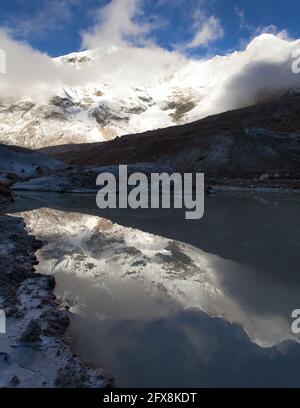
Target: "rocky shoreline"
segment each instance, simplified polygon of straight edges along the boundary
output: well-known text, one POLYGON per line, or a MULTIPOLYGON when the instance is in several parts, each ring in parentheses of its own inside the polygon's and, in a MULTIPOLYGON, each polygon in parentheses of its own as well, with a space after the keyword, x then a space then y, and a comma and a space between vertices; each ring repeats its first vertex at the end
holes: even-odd
POLYGON ((29 235, 22 219, 0 214, 0 309, 6 313, 6 334, 0 334, 0 387, 33 388, 103 388, 112 386, 112 380, 100 370, 95 370, 82 363, 78 357, 71 352, 70 346, 66 333, 69 323, 68 313, 62 306, 54 294, 55 280, 52 276, 47 276, 36 273, 34 267, 37 263, 35 253, 43 244, 34 237, 29 235))

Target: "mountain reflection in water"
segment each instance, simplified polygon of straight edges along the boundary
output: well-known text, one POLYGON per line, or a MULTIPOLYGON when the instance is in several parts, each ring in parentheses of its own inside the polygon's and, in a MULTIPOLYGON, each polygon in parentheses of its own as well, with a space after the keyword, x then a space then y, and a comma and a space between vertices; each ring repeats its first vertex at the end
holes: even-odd
POLYGON ((222 194, 207 198, 205 218, 199 221, 186 221, 180 211, 98 211, 94 196, 79 197, 48 194, 26 193, 8 210, 24 217, 30 231, 46 243, 39 253, 39 272, 56 274, 57 292, 70 306, 72 313, 70 331, 73 341, 73 348, 86 362, 105 369, 115 377, 117 386, 134 387, 157 387, 300 386, 297 370, 300 354, 299 339, 291 334, 291 312, 300 308, 300 276, 298 272, 300 257, 300 200, 299 196, 222 194))

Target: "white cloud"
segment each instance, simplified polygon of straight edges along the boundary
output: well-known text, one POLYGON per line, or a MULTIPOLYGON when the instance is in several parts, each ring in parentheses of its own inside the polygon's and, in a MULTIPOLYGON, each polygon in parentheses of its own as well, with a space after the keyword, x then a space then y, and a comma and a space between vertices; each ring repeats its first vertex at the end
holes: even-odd
MULTIPOLYGON (((155 27, 157 29, 157 21, 153 23, 153 20, 143 14, 144 0, 112 0, 106 6, 99 8, 94 27, 90 30, 82 33, 82 42, 83 48, 95 48, 109 44, 125 46, 131 44, 142 46, 151 43, 147 37, 155 27)), ((214 16, 208 16, 203 10, 203 4, 206 0, 201 0, 198 4, 197 8, 191 7, 190 12, 193 16, 193 26, 194 38, 184 47, 179 46, 178 48, 194 48, 202 46, 206 46, 212 42, 224 36, 224 30, 219 19, 214 16)), ((184 6, 182 0, 175 3, 168 0, 161 0, 159 4, 169 3, 173 7, 179 7, 179 13, 184 6)))
POLYGON ((278 27, 272 24, 271 25, 259 27, 255 29, 255 33, 254 35, 255 37, 262 34, 271 34, 285 40, 292 40, 287 30, 288 29, 279 30, 278 27))
POLYGON ((271 34, 280 38, 287 40, 291 40, 287 29, 282 29, 280 30, 276 25, 272 24, 265 26, 260 26, 258 27, 253 25, 248 22, 246 18, 245 12, 244 10, 239 8, 240 7, 236 7, 235 10, 236 14, 238 18, 240 28, 243 30, 250 32, 252 36, 252 38, 254 38, 262 34, 271 34))
POLYGON ((245 11, 237 6, 235 8, 235 12, 238 18, 239 25, 240 29, 244 30, 253 31, 253 26, 252 26, 249 24, 248 23, 245 16, 245 11))
POLYGON ((82 43, 84 48, 96 48, 104 44, 123 45, 128 44, 128 38, 134 43, 141 43, 145 40, 145 35, 151 30, 152 26, 149 22, 136 22, 135 19, 143 17, 142 11, 143 0, 113 0, 105 6, 99 9, 95 25, 91 30, 82 34, 82 43))
POLYGON ((0 96, 1 100, 12 100, 31 99, 42 103, 47 101, 55 92, 55 88, 59 83, 78 84, 82 80, 76 71, 70 67, 60 67, 47 55, 35 50, 27 44, 23 42, 19 42, 10 37, 9 34, 0 29, 0 48, 4 51, 6 59, 6 73, 0 76, 0 96))
POLYGON ((210 16, 205 22, 205 17, 202 15, 200 15, 199 21, 195 22, 194 26, 199 26, 200 24, 200 29, 196 33, 192 41, 187 44, 185 48, 196 48, 202 46, 206 46, 212 42, 224 37, 224 30, 219 19, 214 16, 210 16))
POLYGON ((29 14, 22 9, 19 10, 17 17, 10 19, 10 26, 5 28, 15 35, 21 36, 26 38, 37 33, 40 35, 50 32, 54 30, 56 31, 63 27, 67 22, 71 21, 74 16, 74 8, 80 4, 82 0, 50 0, 46 1, 41 1, 39 6, 33 14, 29 14))

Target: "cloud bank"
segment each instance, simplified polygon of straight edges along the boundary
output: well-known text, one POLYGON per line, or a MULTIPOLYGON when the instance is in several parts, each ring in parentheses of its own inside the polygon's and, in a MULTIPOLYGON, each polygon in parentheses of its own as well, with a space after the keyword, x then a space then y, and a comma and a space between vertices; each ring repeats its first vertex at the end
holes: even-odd
MULTIPOLYGON (((300 90, 300 75, 295 74, 292 69, 296 62, 295 59, 296 52, 300 47, 300 40, 293 41, 285 40, 271 34, 262 34, 251 41, 244 51, 240 52, 236 52, 224 57, 216 57, 204 63, 200 64, 198 73, 200 77, 205 79, 208 84, 206 89, 209 95, 202 100, 198 106, 194 109, 191 119, 195 119, 209 115, 252 105, 264 101, 292 90, 300 90)), ((205 82, 199 78, 198 83, 196 78, 194 78, 194 84, 198 87, 205 86, 205 82)))
POLYGON ((4 31, 0 29, 0 47, 5 54, 6 64, 6 74, 0 74, 0 97, 2 101, 13 101, 25 99, 29 99, 41 103, 46 103, 51 96, 55 93, 55 89, 61 84, 66 83, 70 85, 75 85, 80 83, 80 77, 74 70, 69 67, 61 67, 55 63, 55 61, 47 55, 35 50, 26 43, 19 42, 13 39, 4 31))

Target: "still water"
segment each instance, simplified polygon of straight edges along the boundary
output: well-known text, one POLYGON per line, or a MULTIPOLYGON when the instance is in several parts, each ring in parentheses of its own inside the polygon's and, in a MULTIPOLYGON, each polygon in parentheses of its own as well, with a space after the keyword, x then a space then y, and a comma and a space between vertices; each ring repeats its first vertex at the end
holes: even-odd
POLYGON ((56 293, 70 309, 71 324, 69 331, 73 350, 86 362, 94 367, 101 367, 114 377, 116 386, 125 387, 246 387, 259 386, 282 387, 299 387, 300 338, 291 332, 292 311, 300 308, 300 197, 296 195, 222 194, 207 198, 205 217, 200 221, 186 221, 181 211, 98 211, 93 196, 72 196, 49 194, 23 193, 8 211, 23 216, 29 230, 44 242, 44 247, 38 252, 39 272, 55 275, 57 283, 56 293))

